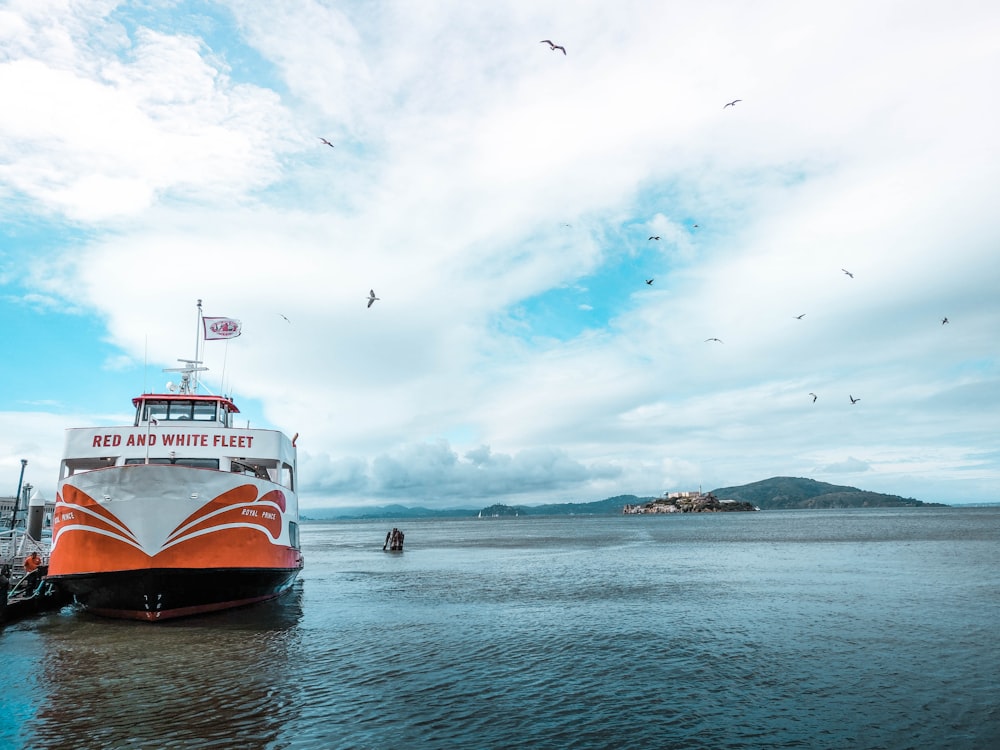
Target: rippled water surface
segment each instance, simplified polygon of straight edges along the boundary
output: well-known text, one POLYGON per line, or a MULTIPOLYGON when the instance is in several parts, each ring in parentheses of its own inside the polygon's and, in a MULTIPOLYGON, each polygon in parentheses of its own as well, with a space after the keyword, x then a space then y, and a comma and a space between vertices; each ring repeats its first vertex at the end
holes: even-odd
POLYGON ((575 517, 315 523, 302 529, 307 568, 293 591, 278 601, 239 611, 153 625, 103 620, 69 608, 0 630, 0 748, 987 748, 1000 747, 1000 507, 843 511, 796 511, 673 516, 575 517), (404 554, 382 553, 385 532, 395 524, 407 532, 404 554))

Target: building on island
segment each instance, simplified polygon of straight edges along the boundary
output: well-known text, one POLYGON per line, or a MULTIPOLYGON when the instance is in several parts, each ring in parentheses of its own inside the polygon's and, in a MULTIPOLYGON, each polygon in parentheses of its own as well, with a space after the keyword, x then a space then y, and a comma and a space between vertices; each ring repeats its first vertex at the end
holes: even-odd
POLYGON ((661 497, 644 504, 624 505, 623 514, 649 514, 672 513, 711 512, 751 511, 760 509, 749 503, 734 500, 720 499, 710 493, 686 491, 666 493, 661 497))

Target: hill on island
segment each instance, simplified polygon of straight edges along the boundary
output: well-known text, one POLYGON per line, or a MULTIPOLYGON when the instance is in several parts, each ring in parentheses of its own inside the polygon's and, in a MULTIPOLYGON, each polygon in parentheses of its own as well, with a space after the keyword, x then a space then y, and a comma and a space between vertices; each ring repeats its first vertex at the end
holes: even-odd
POLYGON ((927 503, 910 498, 862 490, 854 487, 834 485, 806 478, 786 477, 775 477, 740 486, 715 489, 711 493, 722 499, 730 499, 752 503, 763 510, 774 509, 808 509, 829 508, 834 509, 884 507, 945 507, 937 503, 927 503))
MULTIPOLYGON (((895 495, 867 491, 848 486, 839 486, 804 478, 786 477, 774 477, 745 485, 712 490, 710 494, 721 500, 731 500, 749 503, 763 510, 790 509, 822 509, 897 507, 948 507, 938 503, 928 503, 895 495)), ((658 498, 620 495, 596 501, 513 506, 499 503, 481 509, 465 508, 433 509, 395 505, 364 507, 310 509, 304 513, 303 520, 452 517, 476 517, 489 518, 553 515, 620 515, 626 505, 639 505, 653 501, 658 498)))

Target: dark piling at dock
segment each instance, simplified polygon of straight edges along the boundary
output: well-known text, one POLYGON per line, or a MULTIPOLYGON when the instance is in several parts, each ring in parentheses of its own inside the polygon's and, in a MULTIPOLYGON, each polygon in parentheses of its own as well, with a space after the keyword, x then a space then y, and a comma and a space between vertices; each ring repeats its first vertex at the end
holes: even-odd
POLYGON ((43 613, 57 610, 73 602, 73 596, 67 592, 62 591, 58 586, 48 583, 44 578, 39 586, 28 595, 16 594, 4 603, 0 599, 0 625, 10 623, 43 613))

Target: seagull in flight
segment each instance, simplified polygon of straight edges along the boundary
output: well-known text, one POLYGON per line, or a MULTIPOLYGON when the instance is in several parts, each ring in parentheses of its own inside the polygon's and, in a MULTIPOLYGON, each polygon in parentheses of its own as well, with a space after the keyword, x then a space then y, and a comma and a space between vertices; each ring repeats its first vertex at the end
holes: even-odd
POLYGON ((813 403, 815 403, 818 397, 817 396, 815 393, 810 392, 809 395, 812 396, 813 399, 813 403))
POLYGON ((563 46, 554 44, 551 40, 545 39, 547 40, 541 40, 540 43, 546 43, 550 45, 550 51, 561 50, 565 56, 567 54, 565 49, 563 46))
POLYGON ((852 278, 854 278, 854 274, 847 270, 842 268, 843 273, 847 275, 852 278))
POLYGON ((659 236, 651 236, 647 239, 650 240, 654 240, 658 241, 662 238, 659 236))
POLYGON ((737 99, 730 102, 724 105, 724 109, 733 106, 734 108, 737 103, 742 101, 741 99, 737 99))
POLYGON ((370 293, 368 299, 367 307, 370 308, 375 301, 381 299, 376 296, 373 290, 370 290, 370 293))
POLYGON ((944 325, 949 323, 949 319, 946 317, 944 317, 941 322, 943 326, 944 325))
POLYGON ((805 315, 805 314, 801 314, 797 316, 793 316, 796 318, 794 319, 801 320, 805 315))
POLYGON ((290 320, 284 315, 280 313, 278 313, 280 317, 281 317, 288 323, 290 323, 290 320))
POLYGON ((856 404, 859 400, 860 402, 860 397, 856 399, 852 396, 854 395, 849 395, 850 400, 852 404, 856 404))
POLYGON ((654 279, 652 278, 646 280, 646 284, 648 285, 652 285, 654 281, 654 279))
POLYGON ((319 137, 319 139, 323 144, 327 145, 332 148, 335 148, 334 144, 333 144, 326 139, 322 137, 319 137))
POLYGON ((713 337, 705 340, 705 342, 709 342, 714 341, 720 343, 724 343, 721 339, 713 337))

